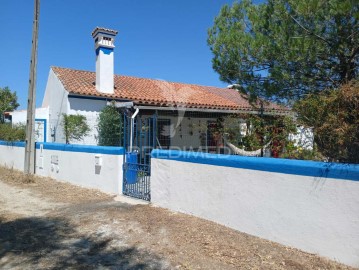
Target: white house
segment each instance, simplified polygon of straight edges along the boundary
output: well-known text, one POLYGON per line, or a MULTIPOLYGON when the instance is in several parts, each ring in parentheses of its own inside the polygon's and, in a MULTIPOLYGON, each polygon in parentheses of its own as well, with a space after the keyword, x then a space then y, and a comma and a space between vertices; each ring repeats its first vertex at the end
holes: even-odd
MULTIPOLYGON (((51 136, 48 132, 49 130, 48 126, 49 118, 49 110, 48 106, 43 108, 36 108, 35 115, 35 140, 38 142, 46 142, 51 141, 51 136)), ((27 118, 27 110, 16 110, 18 111, 8 112, 6 113, 8 118, 10 118, 13 125, 26 124, 27 118)))
MULTIPOLYGON (((62 123, 63 114, 80 114, 86 116, 91 132, 82 141, 73 143, 92 145, 98 145, 97 127, 99 112, 110 102, 115 101, 118 107, 127 107, 127 113, 130 117, 136 112, 137 117, 142 121, 152 115, 156 115, 156 127, 157 131, 156 144, 161 148, 178 147, 182 149, 216 148, 220 145, 219 141, 223 138, 217 134, 218 122, 225 123, 224 119, 231 115, 239 115, 258 114, 262 110, 263 115, 284 115, 291 114, 290 109, 271 103, 266 103, 263 108, 254 108, 234 87, 222 88, 149 79, 128 76, 114 75, 114 42, 118 31, 97 27, 92 33, 96 58, 96 71, 92 72, 59 67, 51 67, 41 108, 36 109, 36 117, 39 127, 43 130, 39 140, 50 142, 65 142, 62 123)), ((13 123, 26 122, 26 111, 16 111, 11 113, 13 123)), ((247 125, 240 117, 237 122, 229 122, 242 134, 247 125)), ((136 137, 136 132, 132 135, 136 137)))
MULTIPOLYGON (((47 109, 49 114, 47 128, 50 137, 48 141, 59 142, 65 142, 62 125, 62 114, 81 114, 86 116, 92 132, 80 143, 93 145, 97 145, 97 121, 100 110, 110 101, 116 101, 118 106, 131 104, 130 111, 139 110, 139 117, 146 117, 157 112, 157 125, 160 129, 158 141, 164 148, 173 145, 181 147, 186 146, 197 148, 201 146, 210 144, 211 136, 208 132, 208 126, 213 125, 214 121, 219 117, 236 113, 259 113, 235 89, 214 87, 180 83, 126 76, 114 75, 114 42, 117 31, 98 27, 91 33, 95 43, 96 63, 96 72, 86 71, 51 66, 42 106, 47 109)), ((268 102, 264 108, 264 114, 290 114, 288 109, 268 102)))

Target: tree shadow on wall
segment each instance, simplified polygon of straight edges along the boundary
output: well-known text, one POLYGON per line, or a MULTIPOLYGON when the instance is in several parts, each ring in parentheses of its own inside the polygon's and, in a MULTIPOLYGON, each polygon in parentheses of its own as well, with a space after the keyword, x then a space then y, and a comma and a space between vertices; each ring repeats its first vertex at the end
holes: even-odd
POLYGON ((111 238, 103 239, 81 235, 65 219, 32 217, 30 218, 24 218, 6 222, 0 219, 0 268, 35 269, 66 269, 70 268, 79 269, 168 269, 159 257, 134 247, 130 247, 119 244, 114 244, 111 238))

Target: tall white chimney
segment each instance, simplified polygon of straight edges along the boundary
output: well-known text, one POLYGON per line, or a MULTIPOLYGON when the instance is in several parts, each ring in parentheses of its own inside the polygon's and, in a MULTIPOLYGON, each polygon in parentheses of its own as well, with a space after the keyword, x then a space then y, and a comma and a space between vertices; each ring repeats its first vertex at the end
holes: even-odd
POLYGON ((100 27, 96 27, 92 32, 92 36, 95 42, 96 60, 96 88, 98 92, 111 94, 114 93, 114 41, 118 31, 113 30, 100 27))

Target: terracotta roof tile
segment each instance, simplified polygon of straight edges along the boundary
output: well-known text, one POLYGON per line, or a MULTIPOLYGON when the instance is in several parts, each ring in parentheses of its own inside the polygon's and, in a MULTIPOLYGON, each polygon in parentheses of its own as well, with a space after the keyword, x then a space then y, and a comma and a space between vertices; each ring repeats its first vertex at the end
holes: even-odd
MULTIPOLYGON (((74 94, 109 98, 130 100, 139 105, 174 106, 181 106, 195 108, 222 109, 233 110, 239 109, 250 110, 253 108, 244 97, 242 97, 235 89, 222 88, 164 81, 151 79, 140 78, 128 76, 114 75, 114 83, 115 85, 114 94, 105 94, 97 91, 95 87, 95 72, 84 71, 57 67, 51 67, 68 92, 74 94)), ((265 110, 274 110, 287 111, 288 109, 272 103, 265 104, 265 110)))

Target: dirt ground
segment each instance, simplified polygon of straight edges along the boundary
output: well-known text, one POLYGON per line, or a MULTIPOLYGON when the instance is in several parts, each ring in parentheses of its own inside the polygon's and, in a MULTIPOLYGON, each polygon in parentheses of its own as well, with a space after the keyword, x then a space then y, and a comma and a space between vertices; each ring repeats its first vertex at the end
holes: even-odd
POLYGON ((117 201, 111 196, 95 190, 82 188, 50 179, 37 177, 29 179, 18 171, 0 167, 0 269, 7 269, 354 269, 344 265, 304 252, 227 228, 218 224, 190 216, 171 212, 151 205, 133 205, 117 201))

